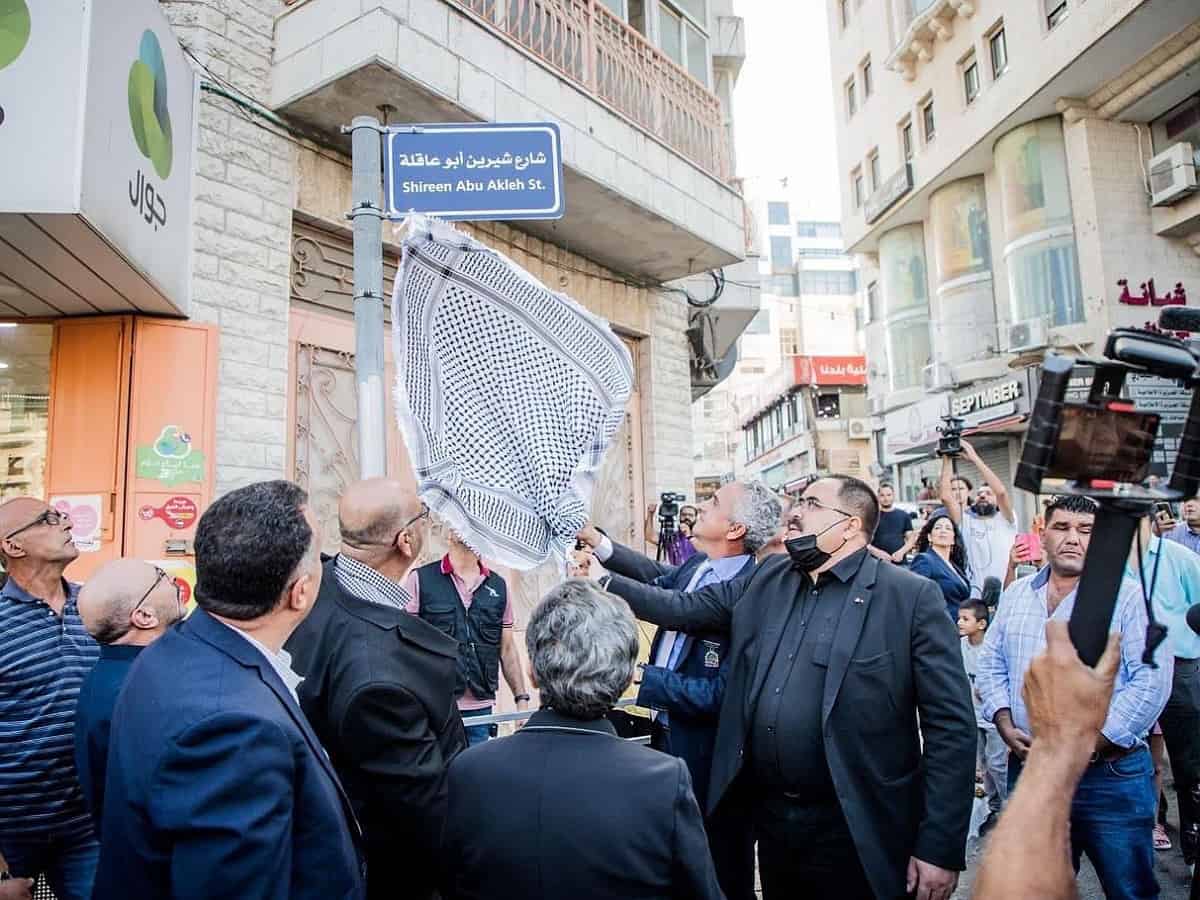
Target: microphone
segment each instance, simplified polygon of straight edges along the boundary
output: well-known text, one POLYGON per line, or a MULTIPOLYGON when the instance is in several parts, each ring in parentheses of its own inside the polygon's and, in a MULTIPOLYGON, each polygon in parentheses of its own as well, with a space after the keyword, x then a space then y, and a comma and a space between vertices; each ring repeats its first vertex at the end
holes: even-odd
POLYGON ((995 576, 986 576, 981 589, 981 599, 983 603, 989 607, 997 606, 1000 596, 1002 587, 1000 579, 995 576))
POLYGON ((1184 306, 1171 306, 1163 309, 1160 313, 1158 323, 1160 328, 1167 331, 1177 331, 1200 332, 1200 308, 1196 308, 1184 306))
POLYGON ((1200 604, 1190 606, 1186 615, 1186 623, 1195 633, 1200 634, 1200 604))

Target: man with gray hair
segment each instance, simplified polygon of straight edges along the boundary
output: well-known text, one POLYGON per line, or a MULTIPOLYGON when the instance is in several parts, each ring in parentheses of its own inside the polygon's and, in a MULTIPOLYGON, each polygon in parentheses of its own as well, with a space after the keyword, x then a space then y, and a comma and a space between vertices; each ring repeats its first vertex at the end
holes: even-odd
POLYGON ((449 768, 449 805, 442 851, 442 895, 445 900, 487 900, 517 896, 531 900, 598 900, 690 898, 712 900, 722 899, 688 771, 682 761, 621 740, 605 716, 632 680, 639 646, 636 622, 625 602, 588 582, 574 578, 552 589, 532 613, 526 632, 530 678, 541 693, 542 707, 518 733, 471 748, 456 758, 449 768))
MULTIPOLYGON (((684 632, 660 627, 652 640, 648 665, 643 667, 637 702, 657 711, 651 730, 652 747, 682 758, 688 766, 701 809, 706 807, 720 706, 729 665, 728 631, 684 632)), ((757 554, 766 551, 779 532, 781 511, 780 500, 760 481, 726 483, 702 505, 691 539, 700 552, 678 567, 665 566, 614 542, 590 526, 578 535, 610 570, 640 582, 672 590, 693 591, 743 576, 754 570, 757 554)), ((747 900, 753 896, 753 847, 744 839, 745 828, 726 834, 718 821, 707 822, 721 888, 730 900, 747 900)))

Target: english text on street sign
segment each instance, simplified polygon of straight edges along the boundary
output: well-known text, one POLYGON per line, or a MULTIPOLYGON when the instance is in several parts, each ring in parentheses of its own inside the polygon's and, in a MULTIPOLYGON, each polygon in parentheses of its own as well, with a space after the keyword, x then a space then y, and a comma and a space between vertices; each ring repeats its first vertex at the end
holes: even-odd
POLYGON ((395 126, 386 129, 385 140, 386 215, 396 220, 414 211, 448 220, 526 219, 559 219, 564 213, 561 144, 558 127, 551 123, 451 123, 395 126))

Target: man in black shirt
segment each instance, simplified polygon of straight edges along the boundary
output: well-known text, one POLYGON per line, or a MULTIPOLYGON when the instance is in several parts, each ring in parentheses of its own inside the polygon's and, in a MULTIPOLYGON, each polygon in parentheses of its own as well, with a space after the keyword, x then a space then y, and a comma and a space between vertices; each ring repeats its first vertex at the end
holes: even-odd
POLYGON ((895 562, 902 562, 906 547, 906 542, 913 529, 912 520, 908 513, 894 506, 894 487, 889 483, 883 482, 878 489, 879 519, 871 544, 871 552, 880 559, 895 562))
POLYGON ((975 718, 955 633, 936 585, 866 552, 879 515, 874 491, 858 479, 839 475, 820 479, 807 488, 788 520, 787 555, 767 558, 748 576, 688 593, 658 589, 616 576, 602 576, 609 590, 626 599, 639 618, 678 629, 730 628, 732 662, 719 722, 708 804, 711 812, 740 816, 757 838, 764 900, 837 897, 841 900, 902 897, 914 890, 919 900, 946 900, 954 890, 964 859, 974 782, 975 718))

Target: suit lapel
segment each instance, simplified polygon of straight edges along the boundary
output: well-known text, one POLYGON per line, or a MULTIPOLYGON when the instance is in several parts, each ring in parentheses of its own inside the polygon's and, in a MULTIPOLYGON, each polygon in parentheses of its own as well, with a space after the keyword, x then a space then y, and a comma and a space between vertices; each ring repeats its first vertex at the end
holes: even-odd
POLYGON ((262 681, 275 695, 300 731, 313 754, 334 784, 356 839, 361 837, 361 828, 349 799, 324 749, 292 695, 273 668, 260 651, 239 635, 233 633, 233 629, 214 619, 202 610, 198 609, 187 620, 191 630, 200 638, 233 658, 244 666, 255 670, 262 681))
POLYGON ((875 582, 880 561, 874 556, 867 554, 854 579, 847 594, 847 602, 842 611, 831 649, 829 668, 826 675, 822 711, 822 723, 827 720, 846 674, 848 666, 860 638, 872 597, 871 589, 875 582))

